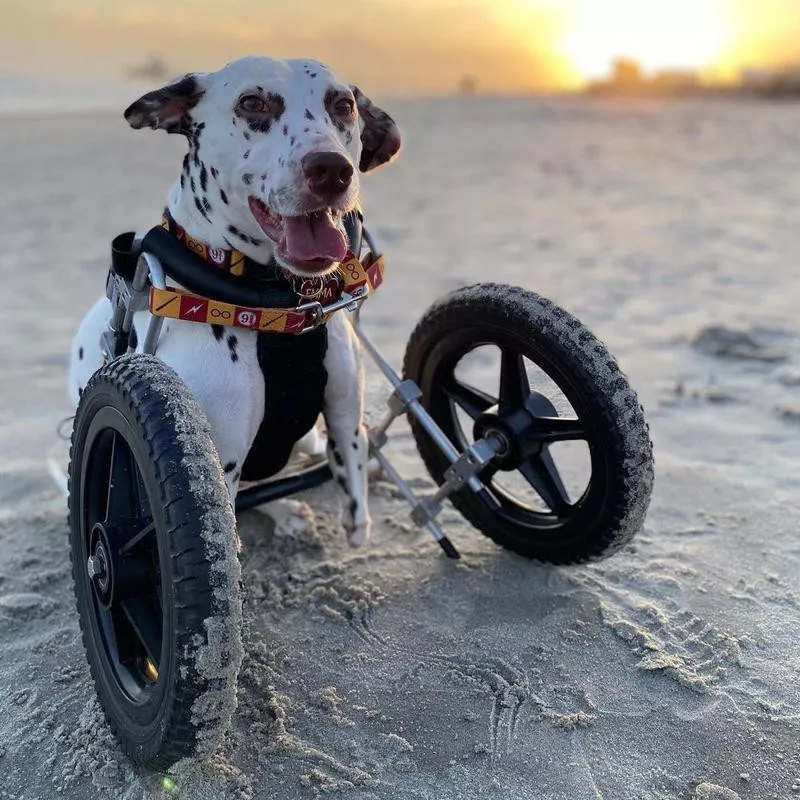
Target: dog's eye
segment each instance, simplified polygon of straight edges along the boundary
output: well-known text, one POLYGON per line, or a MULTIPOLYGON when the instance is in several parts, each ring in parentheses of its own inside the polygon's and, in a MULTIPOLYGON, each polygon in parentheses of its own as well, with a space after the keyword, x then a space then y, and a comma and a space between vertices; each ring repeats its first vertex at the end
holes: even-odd
POLYGON ((335 102, 333 109, 334 113, 338 116, 349 116, 353 114, 354 110, 354 101, 348 98, 342 97, 335 102))
POLYGON ((244 111, 251 113, 265 113, 268 109, 268 104, 263 98, 258 95, 253 94, 249 94, 241 97, 238 102, 238 106, 244 111))

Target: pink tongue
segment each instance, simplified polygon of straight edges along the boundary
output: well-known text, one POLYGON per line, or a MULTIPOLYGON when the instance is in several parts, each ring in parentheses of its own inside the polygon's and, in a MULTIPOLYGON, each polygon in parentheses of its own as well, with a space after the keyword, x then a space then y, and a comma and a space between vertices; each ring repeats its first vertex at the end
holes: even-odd
POLYGON ((340 262, 346 255, 347 244, 343 233, 335 227, 327 213, 318 213, 310 216, 284 217, 285 248, 289 256, 293 259, 304 261, 322 258, 340 262))

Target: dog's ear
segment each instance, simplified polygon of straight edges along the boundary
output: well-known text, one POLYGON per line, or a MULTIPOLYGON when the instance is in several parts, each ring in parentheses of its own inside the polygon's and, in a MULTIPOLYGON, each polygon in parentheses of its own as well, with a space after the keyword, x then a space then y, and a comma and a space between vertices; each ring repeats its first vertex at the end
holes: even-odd
POLYGON ((362 148, 359 167, 362 172, 366 172, 390 161, 399 151, 401 147, 401 135, 398 127, 394 121, 387 113, 377 106, 355 86, 351 86, 355 98, 362 124, 361 133, 362 148))
POLYGON ((164 87, 145 94, 126 109, 124 116, 133 129, 138 129, 146 127, 165 130, 169 133, 189 134, 191 126, 190 111, 204 94, 203 74, 187 74, 164 87))

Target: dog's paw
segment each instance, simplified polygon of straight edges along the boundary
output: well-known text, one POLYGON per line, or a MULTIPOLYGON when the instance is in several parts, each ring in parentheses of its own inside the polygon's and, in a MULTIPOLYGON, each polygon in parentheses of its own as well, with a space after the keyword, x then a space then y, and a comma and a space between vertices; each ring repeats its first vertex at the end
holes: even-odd
POLYGON ((318 460, 324 458, 327 452, 328 438, 327 432, 315 425, 302 438, 296 442, 292 451, 292 457, 304 456, 314 460, 318 460))
POLYGON ((371 523, 368 521, 359 525, 345 524, 345 529, 348 541, 351 547, 356 548, 363 546, 368 540, 370 536, 371 523))
POLYGON ((306 503, 290 499, 282 499, 269 504, 266 510, 274 522, 274 536, 297 539, 309 536, 315 532, 316 528, 315 518, 312 509, 306 503))
POLYGON ((368 482, 373 483, 385 477, 385 472, 381 463, 375 457, 370 457, 367 463, 367 476, 368 482))

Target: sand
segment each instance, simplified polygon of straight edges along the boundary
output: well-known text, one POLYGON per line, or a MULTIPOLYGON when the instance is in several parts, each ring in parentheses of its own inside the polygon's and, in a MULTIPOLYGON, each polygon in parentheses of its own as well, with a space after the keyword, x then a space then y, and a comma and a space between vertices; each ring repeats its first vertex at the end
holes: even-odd
MULTIPOLYGON (((626 549, 601 564, 560 570, 533 565, 499 550, 447 508, 442 521, 465 557, 458 565, 445 560, 427 533, 415 531, 391 486, 378 482, 372 488, 373 540, 363 551, 350 551, 338 523, 335 488, 324 486, 303 498, 316 510, 316 530, 297 538, 276 537, 264 513, 243 513, 244 650, 234 725, 219 751, 202 762, 179 764, 167 778, 132 766, 118 750, 97 706, 80 642, 68 565, 65 507, 44 466, 60 420, 69 414, 65 376, 70 336, 102 288, 112 235, 155 223, 183 152, 178 138, 128 130, 118 114, 0 117, 0 271, 4 312, 0 371, 0 799, 181 798, 201 800, 288 799, 335 793, 354 798, 583 800, 754 799, 800 797, 800 599, 800 399, 798 220, 800 209, 800 105, 625 103, 477 99, 394 103, 408 143, 400 161, 365 181, 368 219, 386 247, 390 270, 386 285, 364 312, 365 323, 386 356, 399 365, 408 334, 432 299, 455 287, 485 279, 534 288, 580 317, 615 352, 646 408, 656 449, 656 489, 645 529, 626 549)), ((398 466, 422 488, 427 480, 406 428, 391 443, 398 466)), ((375 414, 383 387, 371 382, 375 414)))

